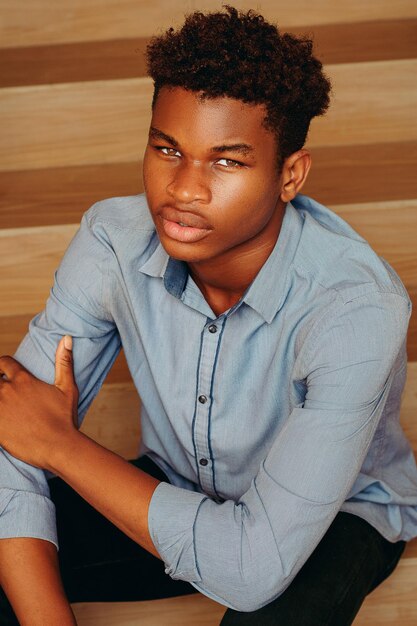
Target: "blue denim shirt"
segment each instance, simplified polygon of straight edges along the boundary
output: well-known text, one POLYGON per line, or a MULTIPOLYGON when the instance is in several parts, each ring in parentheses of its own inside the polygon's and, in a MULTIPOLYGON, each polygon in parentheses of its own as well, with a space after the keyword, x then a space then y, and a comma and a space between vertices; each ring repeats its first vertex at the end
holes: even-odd
MULTIPOLYGON (((129 367, 142 401, 142 452, 150 455, 172 482, 159 484, 151 500, 149 522, 151 535, 171 577, 189 581, 199 590, 227 606, 243 610, 255 610, 280 594, 289 584, 341 509, 366 519, 391 541, 417 536, 417 471, 413 455, 397 419, 406 370, 405 339, 410 310, 408 295, 396 274, 349 225, 329 210, 301 194, 286 209, 281 231, 273 252, 239 302, 217 318, 188 273, 186 264, 169 258, 159 242, 143 196, 110 199, 97 204, 88 211, 57 272, 45 311, 35 318, 15 357, 43 381, 54 381, 54 355, 59 338, 65 333, 73 336, 76 377, 80 392, 80 418, 85 414, 123 344, 129 367)), ((54 511, 43 472, 18 461, 3 451, 0 455, 0 537, 36 536, 56 542, 54 511)))

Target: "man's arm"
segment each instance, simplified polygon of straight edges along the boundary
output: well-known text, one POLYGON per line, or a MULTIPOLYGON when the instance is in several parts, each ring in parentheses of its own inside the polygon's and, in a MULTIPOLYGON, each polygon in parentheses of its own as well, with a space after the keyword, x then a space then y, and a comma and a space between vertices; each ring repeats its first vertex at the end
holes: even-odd
POLYGON ((64 593, 60 577, 57 553, 56 547, 51 542, 30 538, 0 539, 0 585, 8 597, 21 626, 74 626, 76 622, 73 613, 64 593))
MULTIPOLYGON (((91 223, 96 209, 92 209, 83 219, 79 231, 73 240, 56 274, 55 280, 45 311, 32 320, 28 333, 17 350, 16 359, 43 382, 50 383, 54 381, 54 357, 59 340, 64 333, 77 336, 77 383, 80 391, 79 406, 80 421, 86 412, 120 349, 120 339, 104 303, 108 281, 104 281, 109 263, 109 250, 97 236, 91 223)), ((0 448, 0 550, 4 571, 14 571, 15 564, 14 549, 18 550, 19 543, 11 540, 15 538, 38 538, 43 551, 50 550, 48 543, 57 544, 54 506, 50 499, 47 481, 43 471, 17 459, 4 449, 0 448)), ((14 598, 25 597, 27 589, 23 584, 23 577, 14 577, 7 587, 14 598)), ((33 576, 41 581, 47 571, 38 560, 32 563, 29 552, 26 568, 40 570, 33 576)), ((36 602, 36 598, 30 593, 26 601, 36 602)), ((45 584, 43 588, 52 592, 53 587, 45 584)))

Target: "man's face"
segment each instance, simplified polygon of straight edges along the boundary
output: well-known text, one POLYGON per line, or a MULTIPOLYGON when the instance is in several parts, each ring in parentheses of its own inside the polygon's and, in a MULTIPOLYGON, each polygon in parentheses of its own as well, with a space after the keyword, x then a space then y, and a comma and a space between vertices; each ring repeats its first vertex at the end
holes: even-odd
POLYGON ((144 183, 149 206, 161 243, 171 257, 194 263, 233 259, 256 251, 259 247, 275 243, 279 232, 284 204, 280 199, 281 178, 277 171, 277 148, 275 136, 263 126, 265 111, 263 105, 250 105, 234 99, 224 97, 202 100, 195 93, 179 88, 162 88, 155 103, 144 161, 144 183))

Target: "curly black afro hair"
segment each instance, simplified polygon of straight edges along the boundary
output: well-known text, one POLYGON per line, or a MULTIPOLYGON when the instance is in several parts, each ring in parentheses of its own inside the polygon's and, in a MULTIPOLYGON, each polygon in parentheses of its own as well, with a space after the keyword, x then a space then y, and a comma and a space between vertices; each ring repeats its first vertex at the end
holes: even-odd
POLYGON ((321 62, 312 55, 312 41, 306 38, 298 38, 287 33, 281 34, 278 28, 253 11, 241 12, 226 4, 224 12, 207 13, 195 12, 187 16, 184 24, 178 32, 171 28, 163 35, 153 38, 147 48, 148 73, 154 81, 155 87, 153 105, 161 88, 165 86, 182 88, 199 93, 202 98, 231 97, 247 103, 262 104, 266 107, 265 126, 276 134, 278 142, 278 168, 289 155, 303 147, 306 139, 311 119, 325 112, 329 104, 330 82, 323 72, 321 62))

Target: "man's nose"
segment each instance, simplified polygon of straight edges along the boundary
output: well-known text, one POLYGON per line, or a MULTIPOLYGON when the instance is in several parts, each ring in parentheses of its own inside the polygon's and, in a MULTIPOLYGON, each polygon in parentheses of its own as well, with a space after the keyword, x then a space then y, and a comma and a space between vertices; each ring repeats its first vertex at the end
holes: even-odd
POLYGON ((167 187, 167 191, 172 198, 179 203, 183 203, 187 204, 199 201, 199 202, 208 203, 211 201, 211 192, 208 177, 208 173, 204 172, 204 167, 200 164, 181 164, 174 172, 173 178, 167 187))

